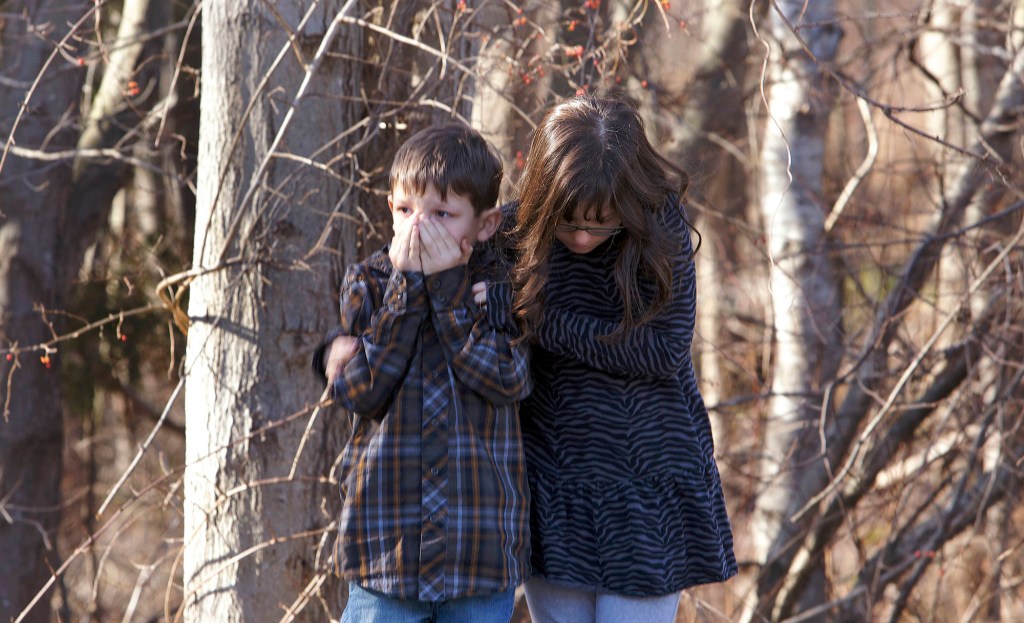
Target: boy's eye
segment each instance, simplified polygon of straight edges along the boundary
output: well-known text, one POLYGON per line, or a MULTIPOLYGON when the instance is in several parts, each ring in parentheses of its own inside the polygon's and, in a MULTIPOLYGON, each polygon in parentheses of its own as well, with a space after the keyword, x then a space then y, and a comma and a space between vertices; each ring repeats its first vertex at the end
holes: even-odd
POLYGON ((440 210, 435 214, 440 218, 447 218, 450 216, 450 212, 444 210, 440 210))
POLYGON ((395 210, 403 214, 409 214, 411 211, 411 209, 407 207, 403 206, 396 206, 395 210))

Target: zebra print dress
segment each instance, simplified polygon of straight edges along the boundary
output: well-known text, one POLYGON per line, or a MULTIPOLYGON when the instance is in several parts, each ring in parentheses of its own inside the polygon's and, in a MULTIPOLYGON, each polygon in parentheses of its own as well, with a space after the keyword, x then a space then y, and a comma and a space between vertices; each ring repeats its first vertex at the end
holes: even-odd
POLYGON ((730 523, 726 511, 707 412, 697 386, 690 353, 695 313, 695 276, 687 227, 675 207, 666 210, 665 225, 680 234, 684 247, 675 264, 673 299, 658 318, 634 331, 624 341, 608 343, 597 338, 611 332, 620 320, 622 304, 612 273, 619 241, 615 237, 588 254, 575 254, 556 241, 551 255, 545 314, 532 355, 533 393, 520 407, 532 499, 532 571, 552 581, 592 590, 635 596, 663 595, 695 585, 722 581, 737 573, 730 523))

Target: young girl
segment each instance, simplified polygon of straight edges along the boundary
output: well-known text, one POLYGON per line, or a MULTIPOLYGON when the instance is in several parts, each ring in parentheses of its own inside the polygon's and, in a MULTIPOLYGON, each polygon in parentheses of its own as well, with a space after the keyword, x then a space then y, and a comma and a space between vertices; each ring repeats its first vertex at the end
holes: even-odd
POLYGON ((685 174, 656 153, 648 141, 637 110, 622 102, 583 97, 564 102, 548 112, 535 132, 520 187, 520 199, 512 235, 517 251, 515 314, 523 321, 533 346, 531 370, 536 388, 520 408, 530 483, 533 578, 525 585, 528 604, 535 623, 644 621, 648 623, 673 622, 682 588, 725 580, 736 573, 731 530, 715 461, 709 418, 698 388, 690 354, 695 312, 695 275, 689 226, 679 200, 687 182, 685 174))

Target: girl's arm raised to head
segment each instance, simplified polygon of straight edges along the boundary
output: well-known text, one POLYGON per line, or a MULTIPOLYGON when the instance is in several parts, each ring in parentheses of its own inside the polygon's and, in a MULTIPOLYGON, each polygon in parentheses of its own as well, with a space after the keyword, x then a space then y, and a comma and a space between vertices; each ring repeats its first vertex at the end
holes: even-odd
POLYGON ((680 211, 670 209, 667 223, 683 240, 682 249, 673 259, 671 298, 659 314, 648 322, 630 331, 620 340, 601 339, 614 332, 618 324, 555 306, 545 310, 544 319, 537 332, 538 343, 547 350, 577 359, 591 366, 612 374, 640 377, 673 378, 691 358, 690 350, 694 331, 696 300, 696 278, 688 227, 680 211))
POLYGON ((695 286, 693 263, 689 258, 679 261, 674 272, 673 298, 657 317, 627 333, 624 339, 615 341, 600 338, 612 333, 618 324, 558 308, 548 308, 537 334, 540 345, 547 350, 577 359, 591 366, 612 374, 637 377, 670 378, 676 376, 685 363, 689 361, 695 319, 695 286))

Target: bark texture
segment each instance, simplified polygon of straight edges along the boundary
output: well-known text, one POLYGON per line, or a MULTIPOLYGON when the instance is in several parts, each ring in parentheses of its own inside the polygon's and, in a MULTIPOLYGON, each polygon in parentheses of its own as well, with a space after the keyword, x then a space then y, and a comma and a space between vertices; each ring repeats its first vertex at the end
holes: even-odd
MULTIPOLYGON (((793 552, 791 541, 800 528, 789 517, 816 491, 814 482, 804 478, 805 472, 821 469, 817 439, 818 420, 829 412, 823 384, 835 374, 839 341, 839 288, 829 257, 824 227, 825 209, 821 202, 826 124, 832 101, 830 86, 818 63, 833 60, 841 33, 831 20, 834 3, 825 0, 809 4, 797 0, 780 2, 768 16, 768 36, 772 41, 766 90, 768 115, 761 154, 762 184, 760 202, 769 250, 775 364, 765 431, 761 476, 764 483, 752 521, 753 541, 763 565, 758 581, 759 614, 774 620, 773 599, 784 580, 793 552), (799 31, 816 60, 807 54, 791 30, 791 26, 816 23, 799 31)), ((808 604, 819 604, 826 600, 822 567, 817 575, 805 579, 804 594, 808 604)), ((746 620, 754 620, 755 613, 748 611, 746 620)))
MULTIPOLYGON (((189 305, 190 324, 186 357, 185 590, 185 621, 253 622, 282 620, 287 610, 304 605, 303 592, 324 585, 325 559, 314 559, 331 519, 335 488, 321 482, 341 448, 336 426, 324 413, 313 423, 300 460, 295 460, 311 412, 283 423, 321 395, 321 388, 309 371, 309 355, 326 328, 337 322, 336 269, 327 254, 310 253, 335 216, 354 207, 345 200, 350 187, 335 170, 346 171, 344 132, 356 125, 360 110, 337 95, 359 94, 359 76, 347 60, 361 57, 361 32, 334 19, 343 9, 343 2, 304 3, 247 1, 204 4, 203 73, 194 267, 210 271, 192 281, 189 305), (307 71, 314 72, 292 116, 288 116, 307 71), (324 46, 336 55, 317 54, 324 46)), ((298 615, 303 620, 326 620, 331 613, 310 608, 298 615)))

